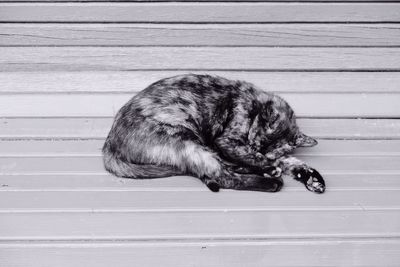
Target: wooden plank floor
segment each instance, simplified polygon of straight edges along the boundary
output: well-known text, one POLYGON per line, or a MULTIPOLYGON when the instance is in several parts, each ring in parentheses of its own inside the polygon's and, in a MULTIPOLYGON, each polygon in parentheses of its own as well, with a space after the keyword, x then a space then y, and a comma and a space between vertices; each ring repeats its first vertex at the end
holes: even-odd
MULTIPOLYGON (((175 177, 153 180, 133 180, 117 178, 105 173, 101 165, 100 150, 106 130, 110 127, 111 119, 70 119, 80 136, 95 136, 89 139, 77 138, 77 133, 71 133, 71 124, 63 125, 65 118, 11 118, 3 121, 0 159, 0 222, 0 261, 6 266, 22 266, 37 262, 44 266, 71 264, 78 266, 94 265, 107 267, 111 261, 121 266, 141 265, 156 266, 160 258, 169 266, 185 266, 189 263, 199 266, 242 266, 244 261, 249 266, 335 266, 347 264, 357 250, 358 256, 353 266, 378 266, 383 262, 388 266, 396 266, 399 261, 400 213, 399 199, 400 181, 400 146, 397 126, 392 126, 392 133, 383 129, 381 135, 388 137, 380 140, 357 139, 357 128, 351 133, 346 129, 340 134, 344 139, 321 135, 318 147, 299 149, 296 154, 319 168, 326 178, 328 189, 324 195, 316 195, 306 191, 302 185, 287 178, 283 192, 272 194, 224 190, 217 194, 209 192, 198 180, 190 177, 175 177), (282 259, 282 252, 289 253, 292 257, 282 259), (83 122, 91 126, 86 128, 79 127, 83 122), (303 257, 308 250, 313 257, 303 257), (34 139, 28 138, 26 133, 31 133, 34 139)), ((360 123, 360 119, 346 119, 347 124, 360 123)), ((377 137, 381 128, 375 128, 377 137)), ((325 123, 333 119, 324 119, 325 123)))
POLYGON ((259 267, 270 266, 400 266, 400 15, 400 3, 394 1, 352 0, 284 1, 128 1, 0 0, 0 267, 167 266, 239 266, 259 267), (320 171, 327 181, 327 191, 322 196, 308 192, 303 185, 285 177, 285 186, 279 194, 226 190, 213 194, 197 179, 187 176, 148 180, 136 180, 117 178, 107 173, 102 167, 101 148, 116 112, 134 94, 158 79, 189 72, 211 74, 252 82, 264 90, 278 93, 290 102, 297 114, 300 129, 319 140, 318 147, 298 149, 294 154, 320 171))

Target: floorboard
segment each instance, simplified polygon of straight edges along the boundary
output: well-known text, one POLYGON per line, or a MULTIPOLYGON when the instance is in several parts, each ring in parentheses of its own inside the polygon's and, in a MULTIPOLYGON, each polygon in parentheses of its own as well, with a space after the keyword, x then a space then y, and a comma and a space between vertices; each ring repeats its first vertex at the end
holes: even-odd
POLYGON ((235 3, 136 3, 122 2, 118 3, 0 3, 0 22, 106 22, 141 22, 200 23, 254 23, 277 22, 398 22, 400 18, 398 11, 399 3, 293 3, 249 3, 243 2, 235 3))
MULTIPOLYGON (((45 117, 50 115, 57 117, 106 117, 115 116, 120 108, 133 97, 133 93, 123 94, 95 94, 88 93, 84 94, 66 94, 58 95, 50 94, 2 95, 0 99, 0 117, 7 117, 11 116, 20 117, 45 117)), ((356 117, 363 118, 400 118, 400 110, 397 103, 400 103, 400 93, 388 94, 361 93, 355 94, 330 93, 326 94, 314 93, 307 94, 296 93, 281 93, 280 95, 291 105, 297 116, 303 117, 348 118, 352 118, 356 117)))
POLYGON ((183 240, 228 239, 259 239, 290 238, 355 238, 400 237, 400 223, 397 219, 399 210, 345 211, 320 211, 231 211, 227 212, 221 211, 143 212, 36 212, 0 213, 1 224, 0 235, 0 242, 5 241, 82 240, 90 241, 103 240, 146 240, 150 241, 179 239, 183 240))
POLYGON ((101 267, 116 266, 126 267, 135 266, 159 266, 161 259, 164 266, 178 267, 197 266, 224 266, 241 267, 245 265, 250 267, 269 266, 285 267, 294 266, 308 267, 313 266, 346 266, 350 263, 354 267, 367 267, 380 266, 397 267, 400 260, 400 244, 398 240, 383 239, 323 240, 302 240, 284 241, 280 240, 264 241, 210 241, 188 242, 109 242, 81 243, 61 242, 57 243, 47 242, 36 244, 28 243, 8 243, 0 245, 1 252, 0 263, 10 267, 30 266, 35 267, 70 266, 83 267, 96 265, 101 267))
MULTIPOLYGON (((124 72, 112 71, 92 72, 88 71, 72 72, 60 72, 45 71, 41 72, 0 72, 0 79, 2 83, 0 94, 28 94, 97 93, 113 93, 117 94, 124 93, 133 94, 145 88, 154 82, 164 78, 185 74, 185 71, 141 71, 137 72, 131 71, 124 72)), ((245 80, 266 91, 279 93, 400 93, 400 76, 398 72, 275 72, 228 71, 195 71, 192 73, 215 75, 235 80, 245 80)))
POLYGON ((89 47, 0 47, 0 71, 113 71, 143 71, 147 70, 168 71, 178 70, 183 71, 226 71, 230 70, 251 71, 396 71, 400 71, 400 49, 392 47, 363 48, 357 47, 332 47, 328 48, 314 47, 89 47))
POLYGON ((301 24, 210 24, 126 24, 122 25, 116 24, 78 24, 0 24, 0 31, 1 37, 0 45, 7 46, 131 46, 325 46, 400 46, 400 28, 398 24, 301 24))
POLYGON ((276 194, 271 193, 227 190, 217 193, 209 191, 184 191, 180 192, 170 191, 133 191, 87 190, 83 189, 79 191, 60 190, 48 191, 2 191, 0 195, 0 211, 5 212, 30 212, 88 211, 96 212, 111 211, 187 211, 212 210, 225 211, 243 210, 256 211, 260 210, 269 211, 294 210, 292 211, 311 210, 400 210, 400 197, 399 190, 328 190, 322 195, 313 193, 306 190, 298 191, 283 191, 276 194))

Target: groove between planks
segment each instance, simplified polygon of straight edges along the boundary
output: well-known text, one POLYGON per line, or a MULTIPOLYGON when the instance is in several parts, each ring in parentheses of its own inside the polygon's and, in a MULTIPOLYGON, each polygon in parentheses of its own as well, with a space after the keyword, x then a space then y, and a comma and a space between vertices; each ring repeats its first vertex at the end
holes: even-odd
POLYGON ((229 23, 233 22, 252 23, 280 22, 400 22, 399 3, 244 3, 239 3, 0 3, 0 22, 131 22, 207 23, 229 23))

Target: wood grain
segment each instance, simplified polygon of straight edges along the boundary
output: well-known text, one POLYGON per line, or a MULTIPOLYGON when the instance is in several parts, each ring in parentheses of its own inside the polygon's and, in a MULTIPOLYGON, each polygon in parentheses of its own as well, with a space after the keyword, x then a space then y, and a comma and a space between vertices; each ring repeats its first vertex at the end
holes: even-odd
POLYGON ((396 24, 251 24, 160 24, 82 24, 0 24, 0 45, 5 46, 324 46, 400 46, 400 26, 396 24))
MULTIPOLYGON (((0 138, 5 139, 26 139, 30 140, 35 139, 104 139, 111 127, 113 118, 69 118, 71 117, 57 118, 43 117, 41 118, 0 118, 0 138)), ((324 139, 400 139, 400 120, 396 119, 324 119, 310 118, 312 119, 299 118, 298 122, 302 131, 312 136, 324 139)))
POLYGON ((339 237, 345 238, 356 237, 387 237, 400 236, 400 222, 397 220, 399 210, 374 211, 350 211, 286 211, 274 212, 262 211, 258 212, 240 211, 225 212, 221 211, 149 212, 118 212, 110 213, 106 212, 94 213, 89 212, 19 213, 0 213, 1 227, 0 232, 1 240, 28 240, 32 241, 45 240, 83 240, 87 242, 98 240, 146 240, 150 241, 164 239, 202 240, 210 238, 216 239, 285 238, 316 238, 339 237), (29 227, 25 224, 29 221, 29 227))
MULTIPOLYGON (((133 95, 132 93, 126 94, 89 94, 61 94, 56 95, 40 94, 3 95, 0 99, 0 116, 5 117, 83 117, 95 117, 114 116, 118 111, 133 95)), ((371 93, 351 94, 330 93, 322 94, 314 93, 310 94, 292 93, 281 93, 280 95, 290 104, 298 116, 303 116, 310 117, 314 116, 321 117, 369 117, 396 118, 400 117, 400 110, 397 105, 400 101, 400 94, 375 94, 371 93)))
MULTIPOLYGON (((60 72, 45 71, 41 72, 0 72, 0 78, 2 82, 0 93, 14 94, 27 93, 33 94, 44 93, 54 94, 61 93, 131 93, 140 91, 156 81, 168 77, 185 74, 183 71, 165 71, 159 72, 155 71, 125 72, 111 71, 93 72, 89 71, 71 72, 60 72)), ((252 83, 256 86, 265 90, 279 93, 284 92, 290 92, 307 93, 311 92, 326 93, 361 93, 365 92, 378 93, 400 93, 400 76, 398 72, 260 72, 242 71, 238 72, 218 71, 196 71, 190 73, 216 75, 235 80, 244 80, 252 83)))
POLYGON ((159 266, 160 260, 166 267, 208 266, 212 267, 225 266, 239 267, 246 266, 250 267, 269 266, 285 267, 290 266, 306 267, 313 266, 331 266, 350 265, 359 267, 364 266, 381 266, 396 267, 400 259, 400 241, 379 238, 368 240, 362 239, 334 240, 328 241, 324 239, 316 240, 265 240, 229 241, 165 242, 151 242, 147 241, 137 242, 93 242, 88 243, 78 242, 46 242, 35 244, 28 242, 0 244, 0 248, 3 255, 0 259, 0 264, 11 267, 29 266, 33 267, 68 266, 84 267, 95 265, 101 267, 118 266, 122 267, 141 266, 159 266), (282 257, 283 254, 291 256, 282 257))
POLYGON ((212 23, 216 22, 221 23, 235 22, 248 23, 276 22, 400 22, 399 3, 278 3, 245 3, 240 3, 0 3, 0 22, 123 22, 166 22, 183 23, 192 22, 212 23))
POLYGON ((400 70, 400 49, 394 48, 303 48, 221 47, 89 47, 1 47, 0 71, 80 71, 151 70, 180 70, 184 71, 201 70, 312 70, 339 70, 344 71, 365 70, 396 71, 400 70))

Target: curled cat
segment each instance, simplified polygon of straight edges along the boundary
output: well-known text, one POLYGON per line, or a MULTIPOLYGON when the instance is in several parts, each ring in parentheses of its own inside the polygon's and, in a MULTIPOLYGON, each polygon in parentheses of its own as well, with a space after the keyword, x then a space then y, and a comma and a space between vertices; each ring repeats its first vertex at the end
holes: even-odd
POLYGON ((279 191, 283 185, 281 177, 282 173, 290 176, 304 184, 308 190, 318 193, 324 193, 325 183, 319 172, 289 154, 297 147, 317 145, 317 141, 301 132, 296 123, 295 114, 287 102, 277 95, 263 91, 244 81, 235 81, 208 75, 187 74, 163 79, 152 84, 137 94, 119 110, 103 147, 103 159, 106 170, 119 177, 143 179, 181 175, 192 175, 202 180, 210 190, 217 192, 220 188, 229 189, 274 192, 279 191))

